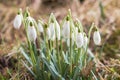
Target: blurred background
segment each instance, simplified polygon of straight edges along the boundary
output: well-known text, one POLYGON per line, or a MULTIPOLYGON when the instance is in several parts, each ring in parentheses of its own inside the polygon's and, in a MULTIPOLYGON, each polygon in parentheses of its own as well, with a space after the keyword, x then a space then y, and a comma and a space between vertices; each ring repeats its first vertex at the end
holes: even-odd
MULTIPOLYGON (((90 47, 96 55, 96 56, 101 55, 100 60, 105 64, 111 64, 111 65, 115 63, 120 65, 120 0, 0 0, 0 55, 8 54, 10 53, 14 53, 15 49, 20 43, 25 41, 25 33, 23 29, 23 24, 22 27, 21 26, 20 30, 15 30, 13 27, 13 23, 12 25, 15 16, 16 16, 18 9, 21 8, 23 9, 23 13, 25 11, 26 7, 28 7, 32 17, 34 17, 36 20, 41 19, 45 21, 47 21, 51 12, 53 12, 55 15, 58 21, 61 22, 61 21, 67 14, 68 9, 71 9, 72 15, 74 20, 77 18, 81 21, 86 30, 89 29, 89 28, 93 22, 99 27, 102 38, 102 42, 101 45, 96 48, 92 42, 91 43, 91 47, 90 47)), ((120 73, 120 68, 117 69, 118 73, 120 73)))

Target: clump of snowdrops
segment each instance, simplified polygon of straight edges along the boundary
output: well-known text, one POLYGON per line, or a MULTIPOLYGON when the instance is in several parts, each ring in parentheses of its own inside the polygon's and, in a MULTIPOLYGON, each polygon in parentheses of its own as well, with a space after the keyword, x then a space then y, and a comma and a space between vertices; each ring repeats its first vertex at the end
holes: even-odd
POLYGON ((14 28, 19 30, 22 24, 24 25, 24 29, 26 33, 26 38, 27 40, 26 47, 20 47, 21 54, 25 57, 26 60, 21 60, 30 73, 31 73, 35 80, 86 80, 97 79, 94 73, 95 69, 94 59, 94 55, 93 54, 89 54, 89 48, 90 38, 93 37, 93 43, 94 41, 95 45, 99 45, 101 41, 101 39, 99 31, 95 24, 92 24, 88 32, 89 33, 85 33, 82 25, 80 21, 77 19, 74 21, 73 21, 71 13, 71 12, 69 9, 67 15, 63 20, 61 24, 59 24, 55 17, 53 13, 51 13, 49 19, 47 23, 46 23, 41 20, 36 21, 33 17, 31 17, 29 12, 27 8, 23 16, 22 11, 21 9, 20 9, 13 22, 14 28), (93 32, 93 34, 91 37, 91 33, 93 32), (91 67, 91 61, 93 65, 91 67))

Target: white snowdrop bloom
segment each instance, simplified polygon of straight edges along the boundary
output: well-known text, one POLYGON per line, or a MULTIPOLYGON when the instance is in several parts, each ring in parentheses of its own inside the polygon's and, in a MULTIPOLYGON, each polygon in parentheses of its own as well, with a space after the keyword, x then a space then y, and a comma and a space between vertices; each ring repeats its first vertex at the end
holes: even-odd
POLYGON ((70 21, 65 21, 63 25, 62 36, 65 38, 70 38, 70 21))
POLYGON ((49 28, 47 28, 46 31, 46 35, 49 41, 50 38, 51 40, 51 33, 49 28))
POLYGON ((60 40, 60 26, 56 20, 55 24, 56 22, 56 30, 57 36, 55 36, 59 39, 57 40, 60 40))
POLYGON ((14 20, 13 25, 15 29, 19 29, 22 23, 22 15, 21 14, 17 14, 14 20))
POLYGON ((78 33, 77 35, 76 42, 77 48, 81 48, 83 46, 84 42, 84 38, 82 33, 78 33))
MULTIPOLYGON (((74 33, 72 33, 72 47, 74 44, 74 33)), ((70 38, 68 38, 67 41, 67 45, 69 48, 70 44, 70 38)))
POLYGON ((54 41, 55 39, 55 24, 54 23, 50 23, 49 26, 49 27, 51 34, 51 40, 54 41))
POLYGON ((39 33, 40 31, 42 33, 44 30, 42 25, 39 21, 38 26, 39 33))
POLYGON ((99 31, 95 31, 93 34, 93 40, 96 45, 99 45, 101 42, 101 37, 99 31))
POLYGON ((88 39, 87 36, 84 36, 84 47, 86 47, 88 43, 88 39))
POLYGON ((35 41, 37 37, 37 35, 36 30, 34 26, 28 26, 28 35, 29 39, 31 42, 35 42, 35 41))

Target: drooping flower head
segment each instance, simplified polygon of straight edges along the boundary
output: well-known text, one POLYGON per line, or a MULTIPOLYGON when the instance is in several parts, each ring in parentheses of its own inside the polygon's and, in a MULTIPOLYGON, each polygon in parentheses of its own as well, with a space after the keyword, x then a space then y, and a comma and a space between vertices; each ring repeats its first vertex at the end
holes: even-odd
POLYGON ((19 29, 21 26, 23 18, 22 13, 22 9, 19 9, 18 13, 15 18, 13 22, 13 25, 15 29, 19 29))
POLYGON ((27 30, 28 32, 28 37, 31 42, 35 42, 35 41, 37 37, 36 29, 35 28, 32 22, 30 22, 30 23, 27 30))
POLYGON ((78 29, 77 30, 78 32, 76 36, 76 42, 77 48, 81 48, 84 44, 84 39, 83 30, 82 32, 81 28, 79 28, 80 25, 78 23, 78 29))
POLYGON ((70 21, 68 16, 67 16, 63 24, 63 28, 62 26, 63 30, 62 28, 62 34, 63 38, 70 38, 70 21))
POLYGON ((51 13, 49 20, 49 27, 51 34, 51 40, 53 41, 57 38, 59 41, 60 39, 60 26, 57 21, 53 13, 51 13))
POLYGON ((82 32, 78 32, 77 36, 76 41, 77 48, 81 48, 82 47, 84 43, 84 39, 83 34, 82 32))
POLYGON ((52 19, 49 25, 49 27, 51 34, 51 40, 54 41, 55 39, 55 23, 53 19, 52 19))
POLYGON ((101 43, 101 39, 100 32, 99 33, 98 29, 96 29, 93 34, 93 40, 96 45, 99 45, 101 43))
POLYGON ((61 38, 60 33, 60 26, 58 22, 57 23, 57 19, 55 22, 56 26, 56 32, 57 36, 56 36, 58 40, 60 40, 60 36, 61 38))

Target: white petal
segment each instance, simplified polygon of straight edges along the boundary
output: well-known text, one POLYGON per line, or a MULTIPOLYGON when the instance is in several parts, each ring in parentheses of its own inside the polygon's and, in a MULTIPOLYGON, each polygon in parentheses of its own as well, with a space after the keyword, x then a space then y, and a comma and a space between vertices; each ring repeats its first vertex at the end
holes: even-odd
POLYGON ((56 20, 56 25, 57 37, 59 41, 60 39, 60 26, 56 20))
POLYGON ((55 30, 54 23, 50 23, 49 27, 51 34, 51 40, 55 40, 55 30))
POLYGON ((70 22, 69 21, 65 21, 63 25, 63 29, 62 34, 64 38, 70 38, 70 22))
POLYGON ((34 43, 37 37, 37 35, 36 30, 34 26, 28 26, 28 33, 29 39, 32 43, 33 40, 34 43))
POLYGON ((93 40, 96 45, 99 45, 101 42, 101 37, 99 31, 95 31, 93 35, 93 40))
POLYGON ((15 29, 19 29, 22 23, 22 19, 21 15, 17 15, 14 20, 13 24, 15 29))
POLYGON ((75 40, 76 40, 78 32, 78 28, 76 26, 75 28, 75 40))
POLYGON ((39 32, 43 33, 42 32, 44 31, 43 27, 41 23, 38 23, 38 28, 39 32))
MULTIPOLYGON (((74 33, 72 33, 72 47, 74 44, 74 33)), ((68 38, 67 41, 67 46, 70 47, 70 38, 68 38)))
POLYGON ((51 38, 51 33, 49 28, 48 27, 46 32, 48 40, 51 38))
POLYGON ((77 35, 76 42, 77 48, 81 48, 83 46, 84 42, 84 38, 82 33, 78 33, 77 35))
POLYGON ((84 47, 86 47, 88 43, 88 39, 86 35, 84 38, 84 47))

